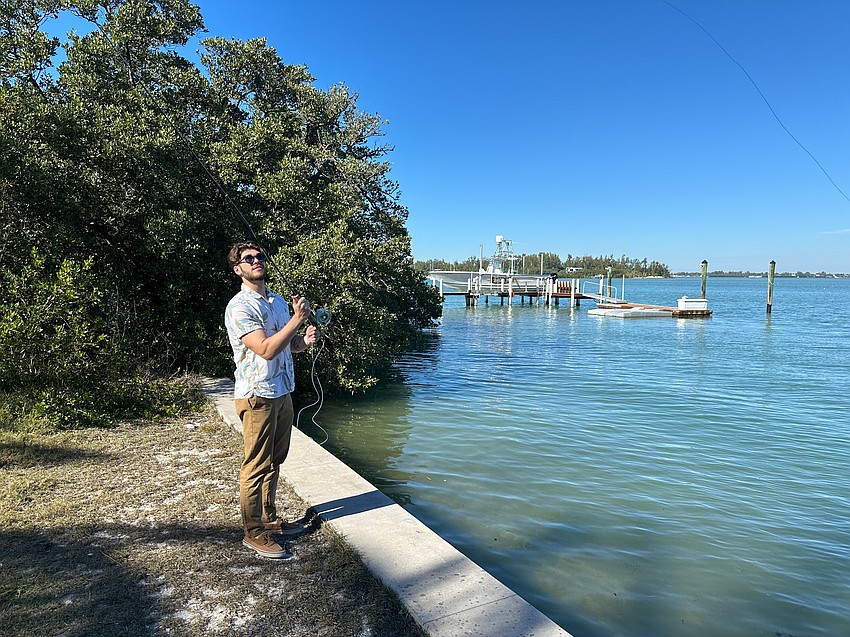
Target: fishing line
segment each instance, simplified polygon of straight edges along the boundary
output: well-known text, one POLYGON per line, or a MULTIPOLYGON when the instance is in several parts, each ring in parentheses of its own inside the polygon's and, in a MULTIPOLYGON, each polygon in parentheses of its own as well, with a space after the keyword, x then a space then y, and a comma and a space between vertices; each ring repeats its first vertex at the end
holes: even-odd
MULTIPOLYGON (((221 182, 209 168, 177 125, 171 115, 162 108, 159 102, 144 81, 138 79, 133 69, 133 65, 128 52, 122 51, 105 30, 103 26, 95 21, 94 24, 104 39, 113 49, 119 59, 123 60, 127 70, 131 85, 140 87, 157 113, 165 119, 169 126, 192 157, 201 168, 224 198, 227 204, 241 222, 249 235, 259 245, 263 244, 254 231, 251 225, 241 210, 233 200, 221 182)), ((279 271, 272 260, 268 258, 269 262, 279 271)), ((263 252, 268 256, 264 248, 263 252)))
MULTIPOLYGON (((194 148, 189 139, 183 134, 170 114, 164 110, 144 81, 137 80, 128 52, 123 52, 99 23, 94 23, 106 42, 111 46, 119 59, 124 61, 132 86, 140 86, 153 107, 165 120, 180 141, 222 195, 230 208, 241 222, 250 236, 261 248, 267 259, 285 284, 292 288, 281 270, 270 256, 248 220, 217 177, 210 169, 194 148)), ((319 444, 324 445, 329 438, 329 434, 316 420, 316 416, 322 408, 324 400, 323 389, 316 370, 316 363, 325 346, 326 335, 320 331, 320 347, 313 356, 310 377, 313 388, 317 395, 317 401, 300 409, 295 423, 298 429, 301 412, 318 404, 318 407, 311 417, 312 423, 325 435, 325 439, 319 444)), ((330 323, 331 315, 325 308, 310 309, 310 320, 320 329, 330 323)))
POLYGON ((311 422, 324 434, 325 438, 317 444, 324 445, 329 439, 329 433, 316 421, 316 417, 323 405, 323 390, 318 376, 315 372, 315 367, 319 354, 325 348, 323 337, 320 341, 320 349, 314 354, 311 369, 311 379, 317 398, 314 402, 301 408, 298 412, 295 423, 295 427, 300 429, 300 418, 303 411, 318 404, 318 406, 311 417, 311 422))
POLYGON ((699 22, 667 0, 660 0, 689 20, 707 35, 728 58, 742 71, 766 105, 773 117, 790 138, 808 155, 826 177, 836 190, 850 203, 850 199, 836 183, 814 155, 796 138, 782 121, 768 100, 755 81, 742 64, 738 62, 716 38, 704 27, 699 22))

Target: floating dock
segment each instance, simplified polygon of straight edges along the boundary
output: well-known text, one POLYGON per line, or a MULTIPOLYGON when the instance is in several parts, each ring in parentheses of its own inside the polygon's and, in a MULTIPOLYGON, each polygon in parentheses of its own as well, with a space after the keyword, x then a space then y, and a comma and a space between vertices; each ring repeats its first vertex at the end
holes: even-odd
POLYGON ((653 318, 657 317, 688 318, 710 317, 713 311, 707 308, 707 299, 692 299, 684 296, 678 300, 676 307, 624 302, 610 303, 599 303, 596 308, 588 311, 588 315, 617 317, 618 318, 653 318))
POLYGON ((598 307, 594 309, 588 310, 587 314, 594 316, 607 316, 619 318, 657 318, 661 317, 668 318, 672 316, 672 310, 630 306, 628 307, 598 307))

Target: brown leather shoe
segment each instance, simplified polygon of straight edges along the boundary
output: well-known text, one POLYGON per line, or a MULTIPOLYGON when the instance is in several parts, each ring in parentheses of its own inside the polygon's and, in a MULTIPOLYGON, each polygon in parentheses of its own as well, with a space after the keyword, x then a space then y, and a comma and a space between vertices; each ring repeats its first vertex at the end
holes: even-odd
POLYGON ((289 553, 279 544, 274 540, 271 533, 267 531, 262 531, 254 538, 246 536, 242 540, 243 545, 252 549, 260 556, 272 559, 283 559, 291 557, 291 553, 289 553))
POLYGON ((272 533, 281 534, 285 536, 291 536, 299 534, 305 531, 304 523, 294 522, 289 522, 285 521, 281 518, 278 518, 271 522, 264 522, 265 531, 272 533))

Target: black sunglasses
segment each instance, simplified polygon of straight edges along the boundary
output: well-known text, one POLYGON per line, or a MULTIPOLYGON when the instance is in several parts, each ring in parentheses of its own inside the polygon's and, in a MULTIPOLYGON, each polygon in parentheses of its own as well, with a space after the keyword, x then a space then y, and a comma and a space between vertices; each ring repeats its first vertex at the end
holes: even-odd
POLYGON ((237 263, 246 263, 249 265, 253 265, 256 260, 261 263, 265 263, 268 261, 268 257, 262 253, 258 255, 247 255, 237 263))

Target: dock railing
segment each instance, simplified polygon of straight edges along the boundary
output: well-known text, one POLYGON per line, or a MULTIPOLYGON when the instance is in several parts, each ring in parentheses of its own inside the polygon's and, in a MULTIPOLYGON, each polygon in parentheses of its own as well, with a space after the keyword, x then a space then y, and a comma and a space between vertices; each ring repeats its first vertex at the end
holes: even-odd
POLYGON ((578 298, 587 298, 603 303, 624 303, 624 294, 623 287, 612 284, 612 279, 606 277, 556 279, 545 276, 536 277, 533 282, 528 280, 527 275, 511 275, 482 273, 471 277, 459 286, 455 284, 453 290, 445 290, 442 280, 430 279, 435 286, 439 287, 441 297, 452 295, 462 295, 472 300, 470 304, 475 305, 478 297, 496 296, 511 299, 516 296, 534 298, 549 304, 556 302, 560 298, 570 298, 573 305, 578 298))
POLYGON ((581 295, 588 297, 600 302, 614 302, 622 300, 621 293, 621 289, 606 282, 605 278, 599 278, 598 281, 581 281, 581 295))

